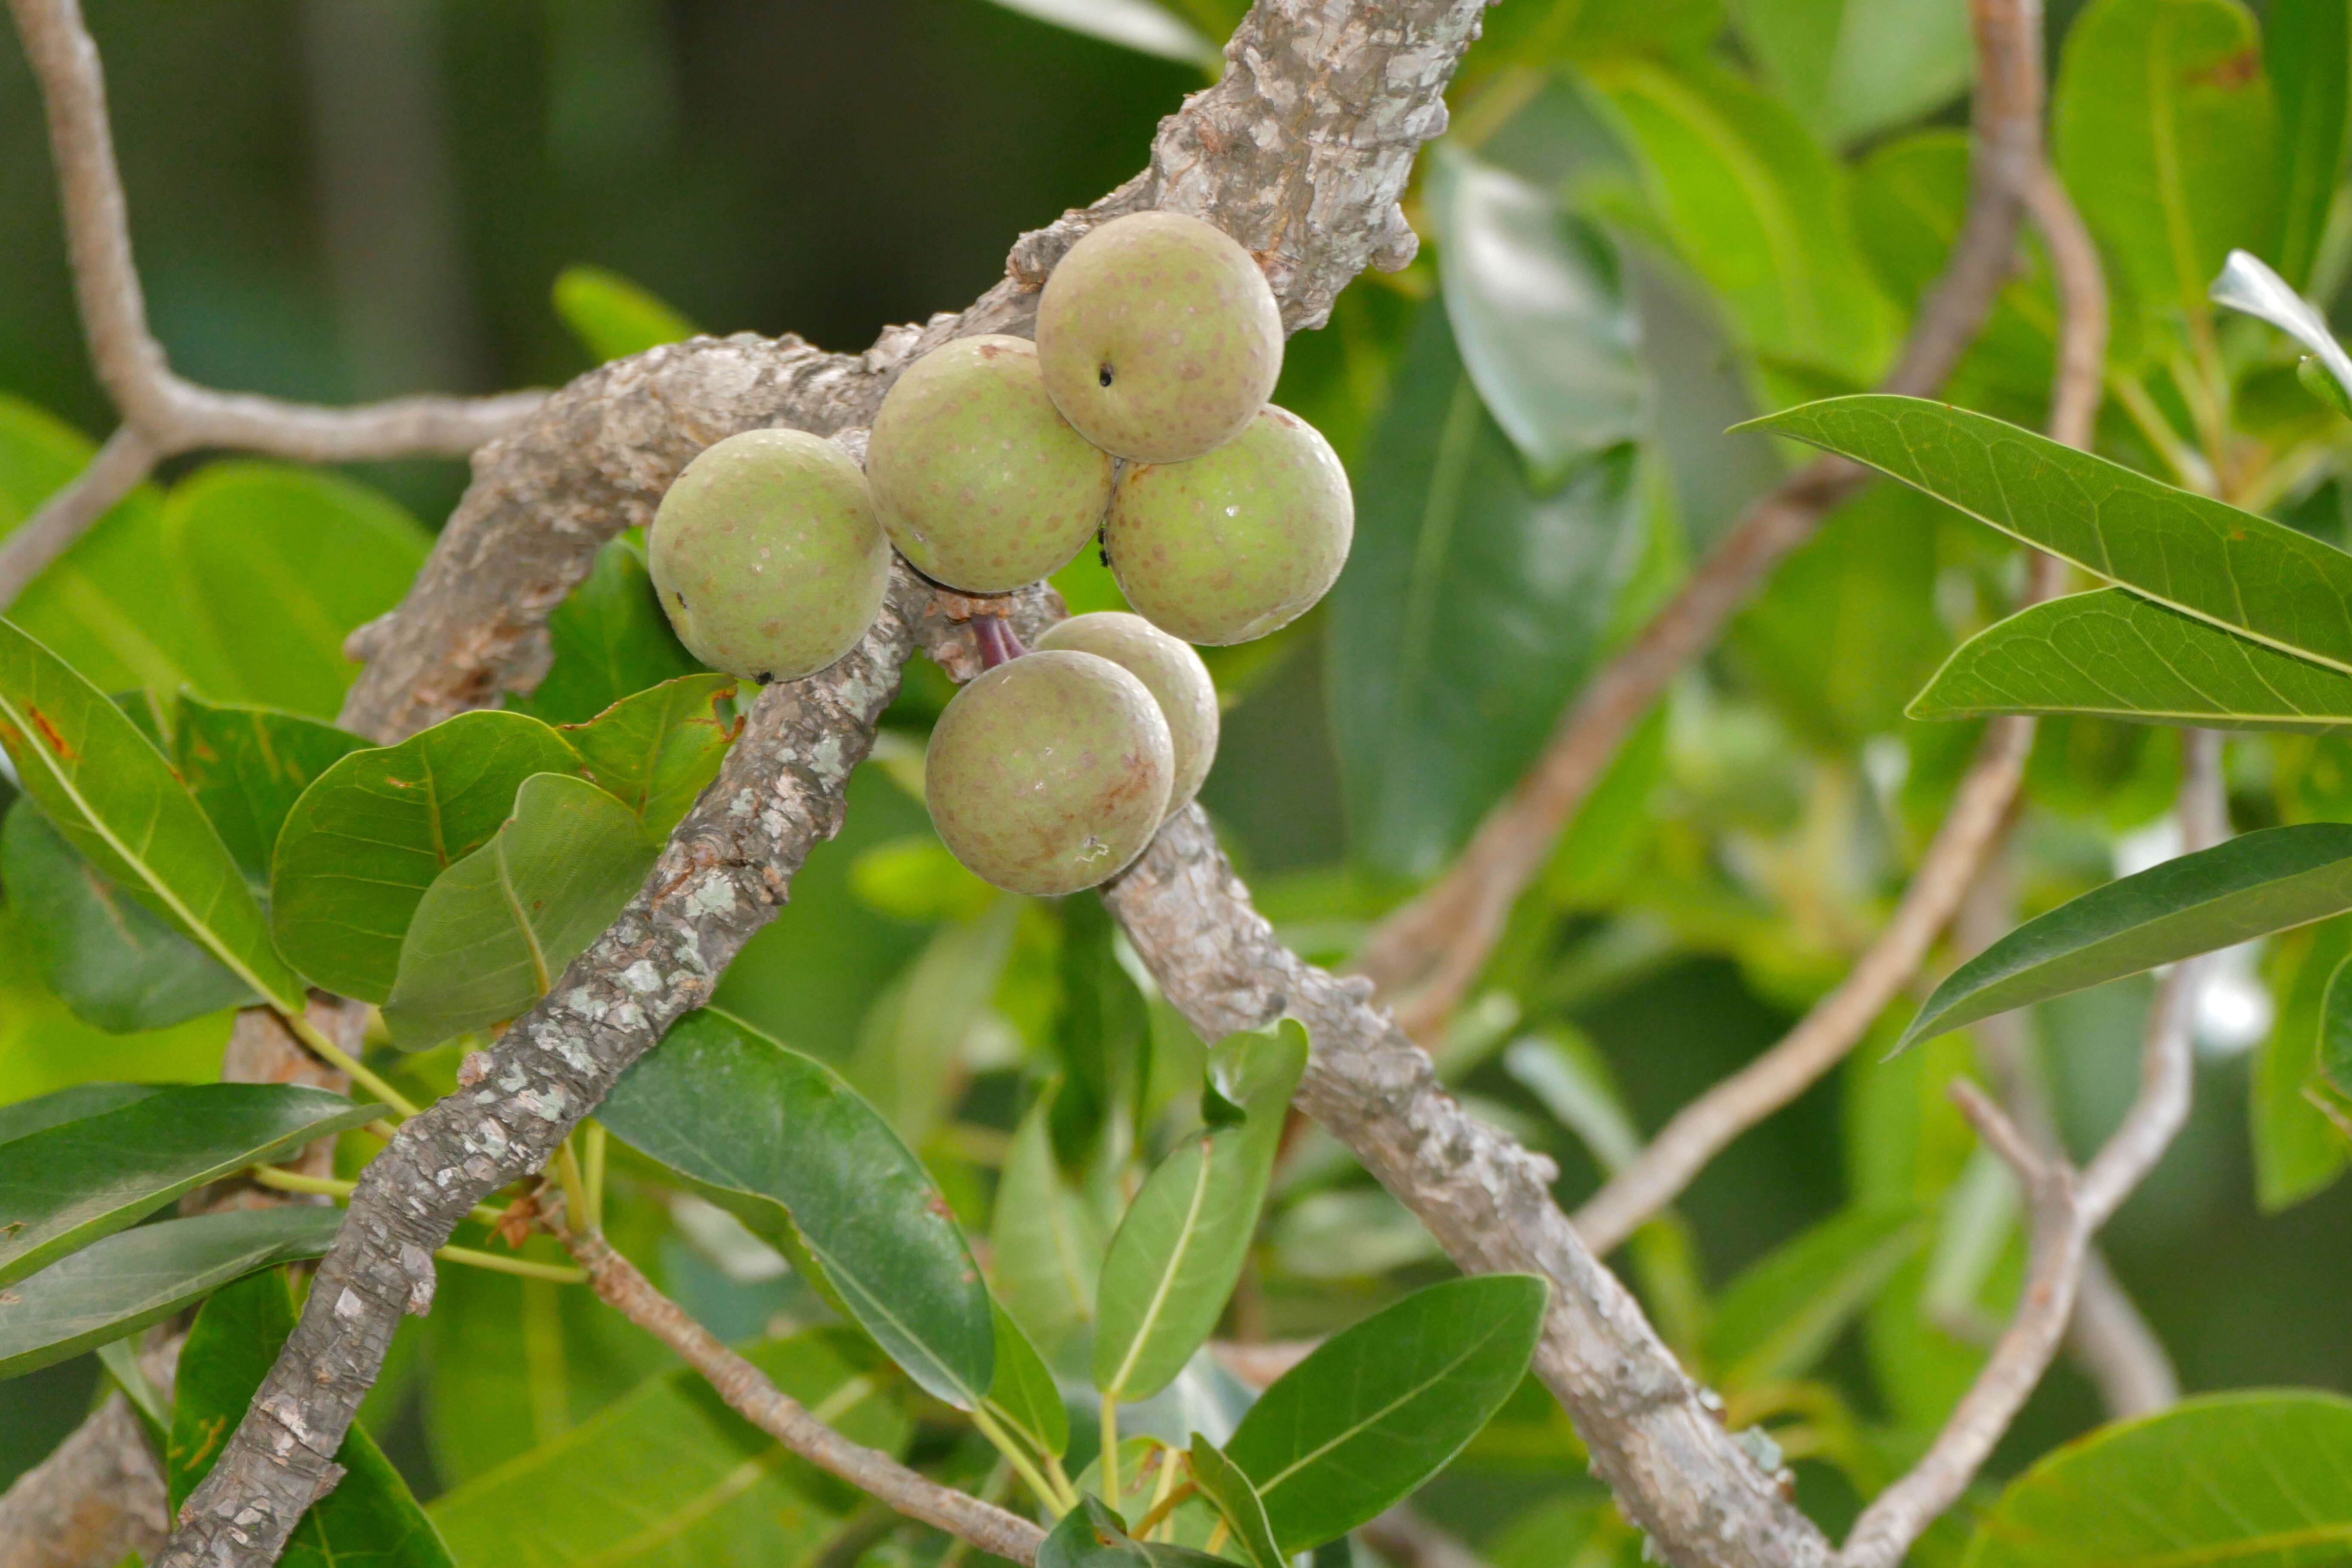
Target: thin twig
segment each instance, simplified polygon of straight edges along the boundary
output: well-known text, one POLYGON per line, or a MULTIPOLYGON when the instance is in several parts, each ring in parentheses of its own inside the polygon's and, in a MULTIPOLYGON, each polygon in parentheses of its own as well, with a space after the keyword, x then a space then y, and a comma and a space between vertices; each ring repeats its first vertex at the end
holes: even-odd
MULTIPOLYGON (((1490 814, 1442 879, 1381 922, 1353 965, 1391 1000, 1407 1032, 1425 1042, 1434 1039, 1481 971, 1517 900, 1634 724, 1685 667, 1708 646, 1782 557, 1810 537, 1822 519, 1867 483, 1868 472, 1839 458, 1815 458, 1751 506, 1634 642, 1595 676, 1511 795, 1490 814)), ((2041 164, 2042 37, 2040 0, 1973 0, 1979 67, 1969 205, 1945 271, 1923 304, 1895 367, 1881 384, 1884 390, 1924 396, 1941 384, 1979 331, 2014 266, 2020 213, 2029 184, 2041 164)))

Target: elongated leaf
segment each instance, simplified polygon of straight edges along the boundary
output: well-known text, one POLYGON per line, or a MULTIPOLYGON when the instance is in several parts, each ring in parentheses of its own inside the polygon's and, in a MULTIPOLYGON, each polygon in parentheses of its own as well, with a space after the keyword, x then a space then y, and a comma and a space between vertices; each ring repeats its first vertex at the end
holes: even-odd
POLYGON ((1331 596, 1330 658, 1350 676, 1336 689, 1333 714, 1352 858, 1402 877, 1427 877, 1446 861, 1541 749, 1559 712, 1590 677, 1620 595, 1633 576, 1647 537, 1642 465, 1634 447, 1617 446, 1582 464, 1549 495, 1530 489, 1517 450, 1486 410, 1456 352, 1445 311, 1433 302, 1425 308, 1396 376, 1396 393, 1358 474, 1359 518, 1351 560, 1331 596))
POLYGON ((995 4, 1041 21, 1148 55, 1213 68, 1222 59, 1217 45, 1155 0, 995 0, 995 4))
POLYGON ((1804 1376, 1899 1267, 1918 1254, 1930 1234, 1927 1221, 1914 1210, 1857 1207, 1816 1226, 1750 1266, 1718 1300, 1709 1321, 1706 1342, 1710 1364, 1724 1388, 1739 1388, 1804 1376))
POLYGON ((1868 395, 1817 402, 1743 426, 1783 435, 1865 463, 2002 531, 2166 605, 2290 652, 2352 672, 2352 556, 2284 525, 2166 485, 2115 464, 1981 415, 1920 399, 1868 395))
POLYGON ((340 994, 381 1003, 389 996, 397 976, 402 939, 425 890, 446 868, 481 847, 509 816, 521 783, 535 773, 577 773, 583 764, 575 749, 549 725, 521 714, 486 710, 460 714, 394 747, 356 752, 331 765, 299 798, 278 839, 272 881, 272 919, 286 954, 311 981, 340 994))
POLYGON ((584 725, 566 726, 562 731, 583 756, 589 777, 638 816, 655 840, 665 838, 718 773, 730 742, 741 731, 741 719, 723 717, 719 705, 737 689, 734 678, 721 675, 688 675, 622 699, 584 725))
POLYGON ((1267 1032, 1233 1035, 1212 1048, 1209 1069, 1215 1100, 1244 1119, 1212 1127, 1189 1139, 1155 1168, 1133 1201, 1109 1245, 1097 1288, 1097 1321, 1092 1364, 1095 1384, 1113 1399, 1145 1399, 1167 1385, 1207 1337, 1225 1308, 1255 1234, 1290 1099, 1307 1060, 1306 1028, 1286 1017, 1267 1032))
POLYGON ((664 1043, 625 1074, 597 1114, 613 1133, 692 1182, 766 1238, 803 1243, 858 1322, 926 1389, 962 1409, 976 1404, 992 1384, 995 1332, 988 1294, 949 1206, 925 1169, 887 1124, 830 1068, 784 1047, 728 1015, 706 1007, 674 1025, 664 1043))
POLYGON ((559 273, 552 289, 553 306, 568 329, 595 360, 604 363, 695 336, 699 330, 686 317, 648 290, 616 273, 591 265, 574 265, 559 273))
POLYGON ((1517 1387, 1533 1354, 1549 1294, 1545 1282, 1532 1276, 1487 1274, 1427 1287, 1330 1339, 1265 1391, 1225 1446, 1226 1455, 1256 1484, 1278 1545, 1290 1552, 1343 1535, 1409 1494, 1456 1456, 1517 1387))
POLYGON ((1070 1433, 1067 1408, 1051 1373, 1035 1349, 1001 1304, 992 1304, 995 1331, 993 1376, 986 1405, 991 1412, 1031 1443, 1040 1454, 1062 1455, 1067 1451, 1070 1433))
POLYGON ((961 1048, 996 989, 1011 951, 1019 911, 1019 901, 1001 895, 978 919, 941 927, 866 1018, 846 1076, 909 1144, 923 1145, 950 1108, 962 1077, 961 1048))
POLYGON ((302 987, 272 942, 266 918, 222 841, 163 755, 105 696, 16 626, 0 619, 0 737, 24 785, 69 842, 101 872, 204 947, 253 990, 286 1006, 301 1006, 302 987))
POLYGON ((1934 991, 1896 1047, 1988 1016, 2352 909, 2352 825, 2306 824, 2257 831, 2104 885, 2026 922, 1957 969, 1934 991))
POLYGON ((2342 1461, 2352 1447, 2352 1400, 2317 1392, 2265 1390, 2191 1399, 2153 1417, 2110 1426, 2054 1452, 2012 1482, 1979 1524, 1966 1558, 1967 1568, 2176 1568, 2185 1564, 2230 1563, 2234 1568, 2298 1568, 2340 1561, 2352 1547, 2352 1472, 2342 1461))
POLYGON ((2295 288, 2306 285, 2337 187, 2342 183, 2347 152, 2347 89, 2352 89, 2352 20, 2341 0, 2272 0, 2263 32, 2264 62, 2274 90, 2279 121, 2281 226, 2276 255, 2280 271, 2295 288))
POLYGON ((1446 308, 1463 361, 1486 407, 1527 459, 1538 489, 1553 487, 1575 463, 1605 447, 1642 436, 1648 379, 1638 355, 1638 329, 1622 296, 1616 257, 1604 236, 1567 213, 1553 195, 1463 153, 1443 153, 1432 166, 1427 195, 1442 237, 1441 267, 1446 308))
POLYGON ((62 1361, 176 1313, 232 1280, 278 1263, 321 1257, 331 1246, 342 1217, 340 1209, 290 1205, 158 1222, 107 1237, 0 1290, 0 1379, 62 1361))
POLYGON ((1969 84, 1971 54, 1967 5, 1959 0, 1745 0, 1737 12, 1740 34, 1749 42, 1786 100, 1824 142, 1840 144, 1911 120, 1957 97, 1969 84))
POLYGON ((0 1145, 65 1122, 96 1117, 163 1091, 162 1086, 132 1083, 88 1082, 31 1099, 0 1106, 0 1145))
POLYGON ((1126 1535, 1126 1521, 1094 1495, 1083 1495, 1080 1508, 1065 1516, 1040 1546, 1036 1568, 1210 1568, 1227 1560, 1175 1543, 1138 1542, 1126 1535))
POLYGON ((554 657, 547 674, 530 697, 511 705, 551 722, 562 724, 587 722, 628 696, 698 671, 701 667, 677 638, 652 584, 641 540, 631 531, 600 547, 589 576, 549 616, 548 632, 554 657))
POLYGON ((2317 1060, 2320 1073, 2337 1091, 2352 1097, 2352 958, 2347 958, 2334 970, 2326 984, 2320 1014, 2317 1060))
MULTIPOLYGON (((167 1462, 170 1508, 175 1512, 213 1468, 295 1327, 298 1312, 283 1270, 272 1270, 237 1282, 215 1293, 198 1314, 178 1361, 167 1462)), ((336 1487, 303 1513, 278 1562, 289 1568, 334 1568, 359 1561, 388 1568, 455 1568, 453 1558, 406 1484, 363 1429, 353 1425, 334 1457, 343 1472, 336 1487)))
POLYGON ((521 1014, 546 994, 566 965, 611 924, 639 889, 659 849, 627 806, 595 785, 568 773, 539 773, 525 780, 516 796, 513 817, 482 847, 441 873, 419 901, 402 945, 398 973, 383 1016, 396 1042, 414 1050, 521 1014))
POLYGON ((2352 1142, 2309 1097, 2315 1076, 2336 1080, 2326 1058, 2332 1020, 2342 1017, 2342 1009, 2330 1005, 2334 977, 2352 950, 2352 922, 2339 918, 2300 930, 2271 944, 2264 974, 2277 1006, 2277 1022, 2253 1052, 2247 1108, 2257 1203, 2264 1213, 2275 1213, 2331 1186, 2352 1162, 2352 1142))
MULTIPOLYGON (((716 1564, 812 1564, 856 1502, 856 1495, 795 1458, 729 1409, 698 1373, 680 1368, 648 1381, 573 1430, 439 1498, 428 1510, 460 1563, 557 1568, 594 1563, 612 1568, 712 1568, 716 1564)), ((835 1330, 751 1346, 744 1354, 782 1389, 853 1440, 894 1455, 905 1447, 909 1424, 879 1385, 870 1352, 835 1330)))
POLYGON ((1050 1359, 1059 1360, 1069 1342, 1094 1321, 1097 1286, 1108 1244, 1093 1209, 1070 1190, 1055 1164, 1050 1130, 1052 1096, 1042 1096, 1018 1125, 1007 1152, 994 1206, 992 1234, 992 1277, 999 1300, 1050 1359))
POLYGON ((0 825, 0 883, 24 919, 25 934, 47 985, 81 1020, 110 1032, 126 1033, 160 1028, 224 1008, 257 1004, 261 997, 201 947, 123 891, 68 844, 32 802, 19 800, 0 825))
POLYGON ((382 1114, 380 1105, 356 1105, 341 1095, 294 1085, 226 1083, 169 1089, 101 1114, 47 1128, 0 1147, 0 1285, 26 1277, 57 1258, 133 1224, 186 1191, 255 1163, 266 1163, 382 1114))
POLYGON ((1286 1560, 1276 1545, 1263 1501, 1247 1476, 1203 1436, 1195 1434, 1187 1458, 1195 1483, 1223 1517, 1255 1568, 1285 1568, 1286 1560))
POLYGON ((1907 710, 1916 719, 1966 719, 1994 713, 2084 713, 2137 721, 2226 729, 2333 732, 2352 724, 2352 675, 2284 653, 2119 589, 2106 589, 2036 605, 1983 631, 1957 651, 1907 710))
POLYGON ((182 697, 173 754, 183 777, 249 883, 261 892, 268 889, 272 852, 286 819, 304 790, 338 760, 366 746, 364 740, 320 721, 273 709, 211 704, 190 695, 182 697))

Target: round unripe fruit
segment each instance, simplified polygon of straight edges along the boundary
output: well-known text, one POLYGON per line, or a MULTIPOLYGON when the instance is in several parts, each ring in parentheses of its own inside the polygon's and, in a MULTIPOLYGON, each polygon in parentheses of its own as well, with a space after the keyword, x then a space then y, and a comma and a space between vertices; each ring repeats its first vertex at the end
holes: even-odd
POLYGON ((1286 411, 1268 405, 1239 439, 1190 462, 1130 468, 1115 489, 1106 535, 1112 569, 1129 605, 1157 626, 1193 644, 1222 645, 1250 641, 1286 625, 1321 599, 1344 566, 1352 537, 1352 499, 1345 471, 1319 431, 1286 411))
POLYGON ((1034 343, 1010 336, 982 335, 952 341, 912 363, 892 388, 873 423, 866 471, 883 525, 899 552, 918 569, 942 584, 971 593, 1001 593, 1043 578, 1068 563, 1099 528, 1111 487, 1112 459, 1072 429, 1046 395, 1034 343))
POLYGON ((1075 616, 1055 625, 1036 641, 1038 649, 1067 649, 1088 653, 1111 661, 1136 676, 1151 693, 1169 726, 1172 748, 1173 772, 1167 810, 1171 815, 1192 801, 1214 762, 1220 728, 1218 698, 1207 666, 1192 647, 1134 615, 1122 612, 1096 612, 1075 616))
POLYGON ((1045 388, 1067 421, 1093 444, 1131 460, 1158 463, 1188 460, 1236 437, 1272 393, 1281 367, 1284 331, 1273 293, 1256 262, 1234 240, 1209 224, 1171 213, 1146 212, 1122 216, 1092 230, 1075 245, 1049 277, 1039 301, 1036 341, 1045 388))
POLYGON ((648 566, 662 604, 681 641, 698 658, 718 669, 761 682, 796 679, 829 667, 857 644, 881 608, 887 584, 890 552, 856 463, 832 442, 801 431, 761 428, 724 438, 694 458, 665 493, 648 533, 648 566))
POLYGON ((926 799, 939 837, 961 863, 985 880, 1013 891, 1048 897, 1095 886, 1125 867, 1148 845, 1165 816, 1173 763, 1169 726, 1145 684, 1118 665, 1087 653, 1057 649, 1016 657, 974 679, 957 694, 934 727, 926 759, 926 799))

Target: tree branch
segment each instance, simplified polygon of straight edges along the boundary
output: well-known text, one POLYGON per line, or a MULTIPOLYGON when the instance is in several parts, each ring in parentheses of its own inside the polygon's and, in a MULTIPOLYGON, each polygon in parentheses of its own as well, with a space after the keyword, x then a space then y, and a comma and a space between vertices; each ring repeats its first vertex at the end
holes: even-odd
MULTIPOLYGON (((1460 857, 1437 882, 1381 922, 1353 965, 1398 1005, 1400 1020, 1416 1039, 1433 1039, 1469 989, 1501 935, 1510 911, 1634 724, 1683 668, 1716 641, 1726 623, 1787 553, 1810 538, 1821 521, 1868 482, 1868 471, 1842 458, 1824 456, 1807 464, 1752 505, 1641 635, 1592 679, 1513 794, 1489 814, 1460 857)), ((1882 390, 1925 396, 1941 384, 1976 336, 2013 269, 2020 209, 2042 159, 2042 34, 2040 0, 1971 0, 1979 68, 1969 207, 1954 249, 1882 390)))

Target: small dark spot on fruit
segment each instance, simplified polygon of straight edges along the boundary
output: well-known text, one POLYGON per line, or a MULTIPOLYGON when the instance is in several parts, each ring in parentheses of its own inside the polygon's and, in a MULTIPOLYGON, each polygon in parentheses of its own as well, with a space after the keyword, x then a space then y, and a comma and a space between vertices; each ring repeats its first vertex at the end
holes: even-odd
POLYGON ((756 678, 757 683, 763 687, 772 682, 774 679, 772 673, 762 671, 756 678))
POLYGON ((1098 368, 1098 383, 1101 387, 1108 388, 1113 384, 1114 375, 1111 366, 1106 363, 1098 368))
POLYGON ((674 590, 674 595, 681 609, 687 607, 687 599, 681 591, 674 590))

